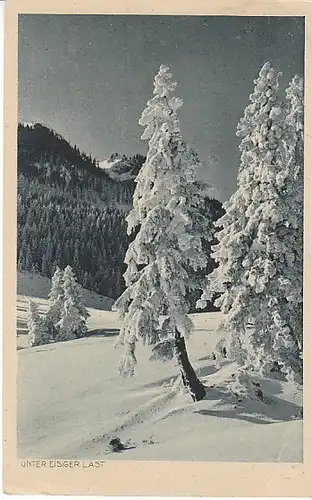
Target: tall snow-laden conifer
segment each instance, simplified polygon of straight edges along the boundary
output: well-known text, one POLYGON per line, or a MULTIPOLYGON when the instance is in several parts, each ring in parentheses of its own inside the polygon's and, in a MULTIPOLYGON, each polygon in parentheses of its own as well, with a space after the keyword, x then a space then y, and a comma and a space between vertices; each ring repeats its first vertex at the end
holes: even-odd
POLYGON ((58 336, 57 340, 63 341, 81 337, 84 336, 87 330, 86 323, 86 319, 90 316, 85 306, 82 295, 81 286, 77 283, 76 278, 70 266, 67 266, 64 271, 63 279, 64 297, 64 305, 61 314, 61 318, 57 325, 58 332, 58 336))
POLYGON ((126 254, 127 271, 124 276, 127 288, 115 304, 114 309, 121 313, 122 325, 119 340, 124 346, 125 351, 119 367, 121 373, 125 375, 133 375, 136 363, 135 350, 136 344, 140 339, 145 343, 153 346, 154 354, 157 358, 168 359, 176 355, 184 385, 189 391, 194 401, 205 397, 205 388, 197 377, 190 363, 186 349, 185 340, 192 330, 193 324, 187 315, 189 306, 185 298, 187 287, 192 286, 187 270, 205 267, 207 259, 203 251, 201 238, 206 227, 206 237, 208 237, 208 229, 205 224, 209 225, 196 208, 203 203, 204 194, 199 188, 195 176, 198 163, 196 156, 187 146, 181 135, 178 110, 182 105, 182 100, 172 95, 176 87, 168 67, 162 65, 154 80, 154 97, 149 100, 139 122, 145 129, 141 139, 149 140, 149 149, 146 160, 137 177, 132 210, 127 218, 129 232, 138 231, 126 254))
POLYGON ((285 133, 284 146, 286 150, 287 159, 285 172, 282 173, 281 180, 284 191, 287 204, 288 226, 288 231, 287 238, 289 238, 288 246, 291 250, 290 255, 292 265, 289 274, 287 284, 287 305, 288 321, 292 335, 297 343, 302 357, 303 341, 303 217, 304 195, 304 85, 303 78, 296 75, 292 80, 286 90, 286 102, 285 133))
POLYGON ((27 321, 28 331, 28 342, 31 347, 40 345, 48 343, 49 340, 47 331, 44 322, 40 316, 38 310, 38 306, 35 302, 31 301, 29 303, 29 309, 27 321))
POLYGON ((265 375, 277 361, 288 376, 301 378, 301 366, 300 351, 291 319, 293 304, 299 301, 297 281, 300 263, 294 253, 294 240, 298 235, 296 227, 302 214, 293 215, 291 198, 294 191, 294 168, 290 166, 291 147, 288 141, 290 130, 286 116, 277 99, 279 74, 267 62, 261 70, 243 117, 238 124, 237 135, 242 138, 240 146, 241 160, 238 173, 237 190, 224 206, 226 213, 216 224, 223 229, 217 235, 219 243, 215 247, 214 257, 219 265, 208 279, 207 288, 202 296, 205 301, 214 290, 222 294, 215 304, 220 306, 223 316, 224 344, 228 357, 238 363, 237 381, 255 372, 265 375), (293 285, 296 289, 296 299, 292 300, 293 285))

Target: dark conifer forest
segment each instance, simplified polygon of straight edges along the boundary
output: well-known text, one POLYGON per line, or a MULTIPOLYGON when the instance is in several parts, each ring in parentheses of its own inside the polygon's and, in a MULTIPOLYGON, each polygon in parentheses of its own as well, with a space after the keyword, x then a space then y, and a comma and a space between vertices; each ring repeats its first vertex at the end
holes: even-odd
MULTIPOLYGON (((135 186, 134 179, 146 159, 140 154, 130 157, 122 156, 122 174, 127 168, 132 175, 116 175, 113 179, 105 170, 100 168, 97 160, 80 151, 77 146, 73 146, 53 130, 41 124, 29 125, 18 124, 18 246, 17 263, 19 271, 32 271, 51 278, 57 266, 64 268, 71 265, 81 285, 102 295, 117 298, 124 289, 123 275, 125 268, 123 261, 131 237, 127 235, 125 218, 131 206, 135 186)), ((219 201, 207 197, 204 212, 211 211, 216 221, 223 213, 222 206, 219 201)), ((193 309, 198 297, 194 295, 190 301, 193 309)), ((215 266, 211 258, 208 264, 209 271, 215 266)), ((210 256, 210 247, 205 249, 210 256)), ((112 161, 116 154, 111 156, 112 161)))

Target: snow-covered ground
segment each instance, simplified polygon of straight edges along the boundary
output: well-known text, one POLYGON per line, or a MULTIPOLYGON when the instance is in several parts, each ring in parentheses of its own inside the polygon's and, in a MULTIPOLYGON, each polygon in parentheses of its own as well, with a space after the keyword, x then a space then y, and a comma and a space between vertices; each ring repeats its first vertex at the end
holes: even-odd
MULTIPOLYGON (((195 331, 188 343, 190 357, 199 376, 208 388, 206 399, 194 404, 186 393, 172 386, 177 380, 177 367, 174 362, 149 361, 150 350, 146 347, 139 346, 137 372, 133 379, 121 379, 117 374, 117 366, 121 351, 114 347, 119 324, 114 312, 90 308, 91 315, 88 321, 89 336, 83 339, 31 348, 18 348, 18 444, 20 457, 72 459, 249 461, 262 462, 302 462, 302 420, 298 418, 301 401, 301 391, 297 391, 284 382, 272 379, 263 381, 264 401, 250 400, 240 403, 226 392, 224 382, 230 377, 236 367, 225 360, 220 369, 216 368, 209 356, 218 339, 215 331, 220 319, 219 313, 201 313, 192 315, 195 325, 195 331), (107 446, 108 439, 112 436, 118 436, 129 448, 121 453, 112 453, 107 446)), ((45 306, 45 299, 36 299, 42 311, 45 306)), ((22 311, 18 310, 19 321, 22 311)))
MULTIPOLYGON (((39 312, 44 313, 48 307, 48 297, 51 287, 51 280, 34 273, 26 272, 18 272, 17 275, 17 349, 27 347, 28 343, 27 334, 27 318, 29 301, 32 300, 36 302, 39 306, 39 312)), ((102 310, 110 310, 114 300, 108 297, 104 297, 94 292, 82 288, 84 301, 86 302, 87 307, 102 310)))

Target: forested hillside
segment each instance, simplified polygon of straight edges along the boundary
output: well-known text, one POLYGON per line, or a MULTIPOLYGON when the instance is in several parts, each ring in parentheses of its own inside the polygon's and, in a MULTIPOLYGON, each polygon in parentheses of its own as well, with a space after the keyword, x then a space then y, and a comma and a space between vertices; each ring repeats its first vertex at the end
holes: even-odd
MULTIPOLYGON (((52 130, 40 124, 18 126, 18 270, 37 271, 44 276, 51 277, 57 264, 63 268, 70 263, 73 267, 79 281, 84 287, 112 297, 117 297, 123 286, 123 257, 128 244, 124 219, 126 211, 131 205, 134 182, 119 182, 110 178, 104 171, 99 168, 96 160, 80 152, 76 146, 72 147, 67 141, 52 130)), ((144 161, 142 156, 131 160, 144 161)))
MULTIPOLYGON (((126 232, 125 217, 131 206, 135 184, 132 175, 126 175, 128 161, 129 173, 139 172, 145 158, 139 154, 129 158, 122 156, 122 167, 119 177, 115 155, 110 158, 114 170, 114 175, 99 166, 97 160, 83 153, 75 146, 71 146, 65 139, 49 128, 40 124, 20 125, 18 130, 18 271, 33 271, 48 277, 52 276, 57 265, 64 269, 68 264, 72 266, 80 284, 85 288, 116 299, 124 289, 124 256, 129 243, 129 237, 126 232)), ((221 203, 207 197, 203 212, 212 211, 214 219, 218 219, 222 213, 221 203)), ((193 308, 198 297, 196 293, 191 301, 193 308)), ((209 260, 209 269, 214 266, 213 260, 209 260)))

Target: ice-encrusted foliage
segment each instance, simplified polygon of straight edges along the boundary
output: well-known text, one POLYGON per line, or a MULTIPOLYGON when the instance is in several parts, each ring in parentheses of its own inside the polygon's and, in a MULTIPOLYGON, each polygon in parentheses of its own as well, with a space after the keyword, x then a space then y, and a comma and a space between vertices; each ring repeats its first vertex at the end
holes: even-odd
POLYGON ((64 304, 64 282, 63 284, 64 272, 58 267, 57 267, 53 276, 52 281, 51 290, 49 294, 49 308, 46 315, 46 320, 47 324, 55 325, 59 321, 61 317, 61 312, 63 308, 64 304))
POLYGON ((185 298, 187 287, 194 286, 187 270, 201 268, 206 265, 207 258, 202 248, 202 238, 212 238, 211 223, 200 214, 198 208, 204 204, 204 191, 196 181, 196 172, 199 161, 195 152, 188 148, 181 134, 178 113, 183 101, 171 93, 177 88, 168 67, 162 65, 154 80, 154 97, 149 100, 138 123, 146 128, 141 138, 149 141, 149 148, 146 161, 137 177, 132 210, 127 218, 129 233, 139 228, 137 235, 129 247, 125 259, 127 269, 124 276, 127 288, 114 305, 114 309, 118 311, 122 319, 122 325, 118 342, 124 345, 125 352, 120 364, 120 372, 125 375, 133 374, 136 362, 135 353, 135 345, 139 339, 148 344, 153 345, 153 357, 168 359, 173 356, 174 335, 177 330, 182 337, 187 337, 191 332, 193 325, 187 314, 189 306, 185 298))
POLYGON ((35 302, 31 301, 29 303, 29 308, 27 320, 28 332, 28 342, 31 347, 45 344, 49 342, 48 333, 46 328, 44 322, 40 316, 38 306, 35 302))
POLYGON ((61 314, 61 318, 57 325, 58 336, 57 340, 62 341, 81 337, 85 335, 87 330, 86 323, 86 319, 90 316, 85 306, 82 294, 81 286, 77 283, 76 278, 71 267, 67 266, 64 271, 63 279, 64 297, 64 305, 61 314))
POLYGON ((266 62, 255 81, 255 88, 243 117, 238 124, 237 135, 242 138, 240 146, 241 156, 236 192, 224 206, 226 213, 217 223, 221 229, 217 236, 219 242, 214 249, 214 257, 219 265, 208 279, 208 287, 201 299, 206 300, 213 290, 221 294, 216 303, 223 313, 224 344, 229 358, 237 361, 239 368, 238 374, 257 372, 263 375, 271 369, 274 362, 278 362, 288 377, 297 376, 300 380, 302 373, 300 349, 302 334, 301 314, 302 290, 302 194, 303 190, 302 133, 303 128, 302 85, 296 77, 287 92, 288 105, 285 109, 277 99, 279 73, 266 62))
MULTIPOLYGON (((284 312, 291 334, 297 345, 302 357, 303 341, 303 213, 304 191, 304 86, 303 79, 297 75, 292 80, 286 90, 286 103, 283 144, 285 159, 285 167, 278 180, 283 197, 283 203, 282 207, 285 224, 278 227, 279 232, 278 236, 287 245, 286 266, 283 287, 286 300, 284 307, 284 312)), ((284 350, 288 346, 283 345, 284 350)))

